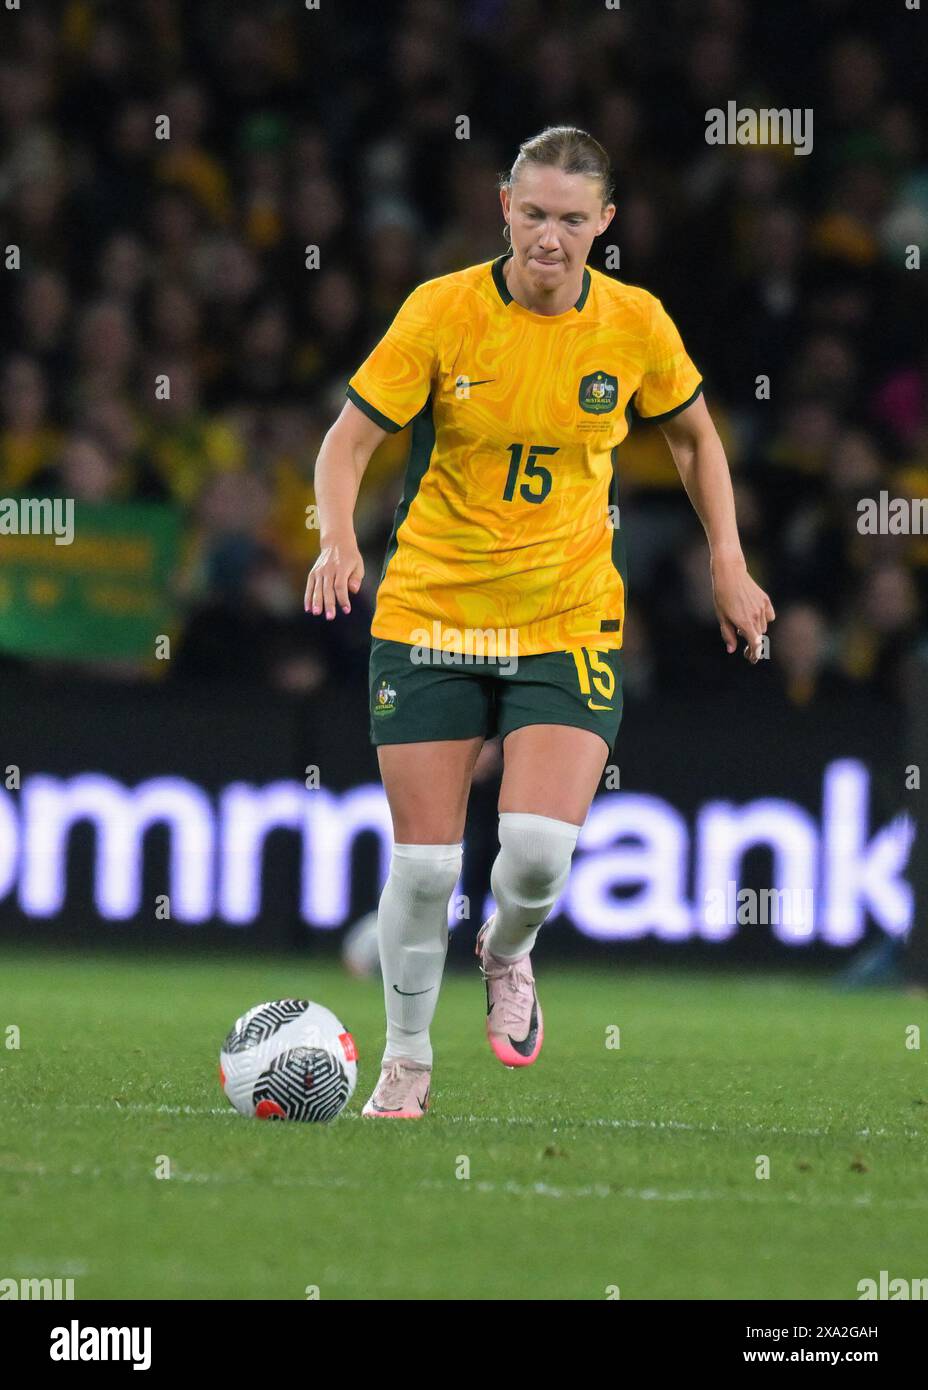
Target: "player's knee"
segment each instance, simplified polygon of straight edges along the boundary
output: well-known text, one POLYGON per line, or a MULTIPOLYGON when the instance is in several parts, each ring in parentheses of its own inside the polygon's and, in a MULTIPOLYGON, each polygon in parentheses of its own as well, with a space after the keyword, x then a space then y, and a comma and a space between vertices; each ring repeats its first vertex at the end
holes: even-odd
POLYGON ((499 835, 501 849, 497 864, 510 890, 527 901, 556 896, 566 881, 580 827, 548 817, 526 813, 501 813, 499 835))
POLYGON ((463 851, 461 844, 433 846, 394 844, 390 872, 390 883, 400 890, 412 910, 434 904, 446 904, 459 878, 462 864, 463 851))

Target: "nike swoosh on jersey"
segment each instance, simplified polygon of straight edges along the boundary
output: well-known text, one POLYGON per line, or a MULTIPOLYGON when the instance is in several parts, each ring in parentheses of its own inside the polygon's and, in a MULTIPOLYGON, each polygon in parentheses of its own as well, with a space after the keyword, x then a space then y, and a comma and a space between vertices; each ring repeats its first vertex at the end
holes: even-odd
POLYGON ((595 703, 590 699, 588 702, 588 707, 592 710, 612 710, 613 707, 609 705, 601 705, 595 703))
POLYGON ((459 377, 455 384, 457 388, 463 385, 472 386, 494 383, 497 379, 482 379, 474 381, 470 381, 465 377, 459 377))
POLYGON ((406 997, 410 997, 423 994, 430 991, 433 987, 429 987, 426 989, 419 991, 413 991, 409 992, 400 990, 394 983, 393 988, 399 995, 406 997))

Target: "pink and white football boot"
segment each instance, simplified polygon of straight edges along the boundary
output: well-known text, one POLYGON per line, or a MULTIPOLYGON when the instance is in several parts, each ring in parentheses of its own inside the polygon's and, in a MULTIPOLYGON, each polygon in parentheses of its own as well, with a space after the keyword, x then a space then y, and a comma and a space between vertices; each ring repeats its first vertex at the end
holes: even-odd
POLYGON ((377 1086, 362 1111, 362 1116, 401 1119, 421 1119, 428 1109, 430 1089, 431 1067, 405 1059, 390 1059, 383 1066, 377 1086))
POLYGON ((494 1054, 505 1065, 511 1068, 531 1065, 538 1058, 543 1042, 543 1016, 537 997, 528 953, 508 963, 497 959, 484 945, 485 937, 493 920, 492 916, 478 933, 475 953, 480 961, 480 968, 486 985, 487 1003, 487 1036, 494 1054))

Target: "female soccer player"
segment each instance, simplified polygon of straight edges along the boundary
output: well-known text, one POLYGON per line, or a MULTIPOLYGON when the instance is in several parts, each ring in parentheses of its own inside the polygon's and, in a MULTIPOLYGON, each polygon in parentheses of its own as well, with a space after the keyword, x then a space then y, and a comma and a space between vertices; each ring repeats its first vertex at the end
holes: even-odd
POLYGON ((612 452, 627 434, 626 410, 660 423, 687 492, 707 534, 716 610, 727 651, 744 635, 746 658, 756 664, 774 608, 745 570, 725 454, 701 394, 701 379, 660 300, 585 265, 592 244, 615 214, 607 153, 587 132, 552 126, 524 143, 499 192, 511 249, 496 259, 422 283, 405 300, 385 336, 349 381, 346 405, 322 442, 315 473, 322 550, 308 578, 304 607, 331 620, 359 589, 364 570, 353 527, 353 512, 364 469, 384 435, 413 423, 406 477, 377 590, 370 665, 371 731, 392 816, 395 844, 377 918, 388 1027, 380 1077, 363 1115, 419 1119, 428 1107, 432 1062, 430 1034, 447 948, 449 899, 460 873, 465 814, 474 763, 486 739, 501 734, 504 766, 499 802, 499 850, 490 879, 496 910, 477 934, 477 953, 486 986, 488 1039, 497 1058, 510 1068, 533 1064, 543 1042, 543 1020, 529 960, 536 936, 566 883, 574 849, 617 733, 622 711, 621 670, 625 585, 612 452))

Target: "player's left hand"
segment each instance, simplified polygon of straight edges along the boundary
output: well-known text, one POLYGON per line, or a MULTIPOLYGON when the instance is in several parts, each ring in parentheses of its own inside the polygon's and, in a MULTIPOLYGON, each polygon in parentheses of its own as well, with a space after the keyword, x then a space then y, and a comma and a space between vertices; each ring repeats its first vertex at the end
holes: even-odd
POLYGON ((769 596, 753 581, 742 558, 737 561, 713 561, 711 567, 715 610, 720 624, 721 634, 729 655, 736 650, 738 634, 747 640, 744 655, 751 664, 757 664, 763 654, 763 639, 767 630, 767 624, 775 619, 775 612, 769 596))

